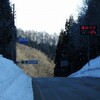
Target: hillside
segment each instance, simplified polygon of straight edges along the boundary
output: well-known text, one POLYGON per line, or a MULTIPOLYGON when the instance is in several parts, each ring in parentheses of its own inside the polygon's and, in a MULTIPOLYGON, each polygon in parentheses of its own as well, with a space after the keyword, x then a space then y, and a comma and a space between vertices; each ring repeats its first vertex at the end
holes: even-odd
POLYGON ((33 59, 37 59, 39 62, 39 64, 37 65, 35 65, 29 64, 30 65, 26 64, 18 64, 20 68, 22 68, 25 72, 27 74, 34 77, 52 77, 54 72, 54 65, 53 61, 52 61, 43 53, 42 52, 27 46, 19 44, 17 44, 17 60, 26 60, 31 59, 29 60, 33 59))

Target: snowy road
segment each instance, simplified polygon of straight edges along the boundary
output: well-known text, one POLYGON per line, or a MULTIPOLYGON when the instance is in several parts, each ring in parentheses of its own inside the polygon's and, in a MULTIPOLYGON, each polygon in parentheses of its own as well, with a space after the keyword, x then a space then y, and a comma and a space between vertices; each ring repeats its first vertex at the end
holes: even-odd
POLYGON ((32 83, 34 90, 34 100, 100 100, 100 78, 93 78, 87 77, 88 78, 83 77, 81 78, 76 78, 72 77, 74 78, 34 78, 32 79, 32 83))

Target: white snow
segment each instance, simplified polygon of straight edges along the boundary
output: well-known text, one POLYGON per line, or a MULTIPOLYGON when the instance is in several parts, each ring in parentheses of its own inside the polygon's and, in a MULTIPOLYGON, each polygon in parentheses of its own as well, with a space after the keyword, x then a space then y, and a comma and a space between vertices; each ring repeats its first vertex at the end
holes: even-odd
POLYGON ((100 56, 96 58, 89 61, 90 65, 88 63, 81 69, 75 73, 72 74, 68 77, 96 77, 100 78, 100 56))
POLYGON ((35 99, 33 97, 32 85, 31 82, 31 78, 24 73, 17 65, 13 63, 14 62, 5 58, 1 55, 0 56, 0 100, 31 100, 35 99))

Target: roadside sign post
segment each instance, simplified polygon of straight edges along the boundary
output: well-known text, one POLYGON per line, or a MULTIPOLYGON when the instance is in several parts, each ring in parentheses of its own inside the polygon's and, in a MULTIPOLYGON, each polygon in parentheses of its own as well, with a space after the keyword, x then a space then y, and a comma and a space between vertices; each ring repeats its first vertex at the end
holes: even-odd
POLYGON ((88 34, 88 66, 90 66, 90 38, 88 34))
MULTIPOLYGON (((38 60, 31 59, 33 60, 22 60, 16 61, 17 63, 26 64, 35 64, 33 65, 38 64, 38 60)), ((29 41, 27 37, 18 37, 17 41, 19 42, 17 43, 24 44, 26 44, 24 45, 28 44, 29 41)), ((27 48, 26 46, 26 50, 27 52, 27 48)))
POLYGON ((81 25, 80 28, 80 34, 83 35, 88 35, 88 66, 90 66, 90 36, 96 36, 97 32, 97 26, 95 25, 81 25))

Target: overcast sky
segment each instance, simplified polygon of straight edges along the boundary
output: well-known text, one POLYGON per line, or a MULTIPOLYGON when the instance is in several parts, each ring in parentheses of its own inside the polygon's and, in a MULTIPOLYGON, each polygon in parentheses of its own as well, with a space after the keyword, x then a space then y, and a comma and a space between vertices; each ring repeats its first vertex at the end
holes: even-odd
POLYGON ((78 10, 78 8, 82 6, 82 0, 9 0, 12 1, 10 2, 15 4, 16 14, 16 18, 15 20, 17 28, 22 28, 24 30, 28 30, 41 31, 45 31, 52 34, 55 32, 58 33, 60 32, 60 30, 65 28, 65 24, 67 17, 68 19, 70 15, 73 15, 75 19, 77 18, 78 10))

